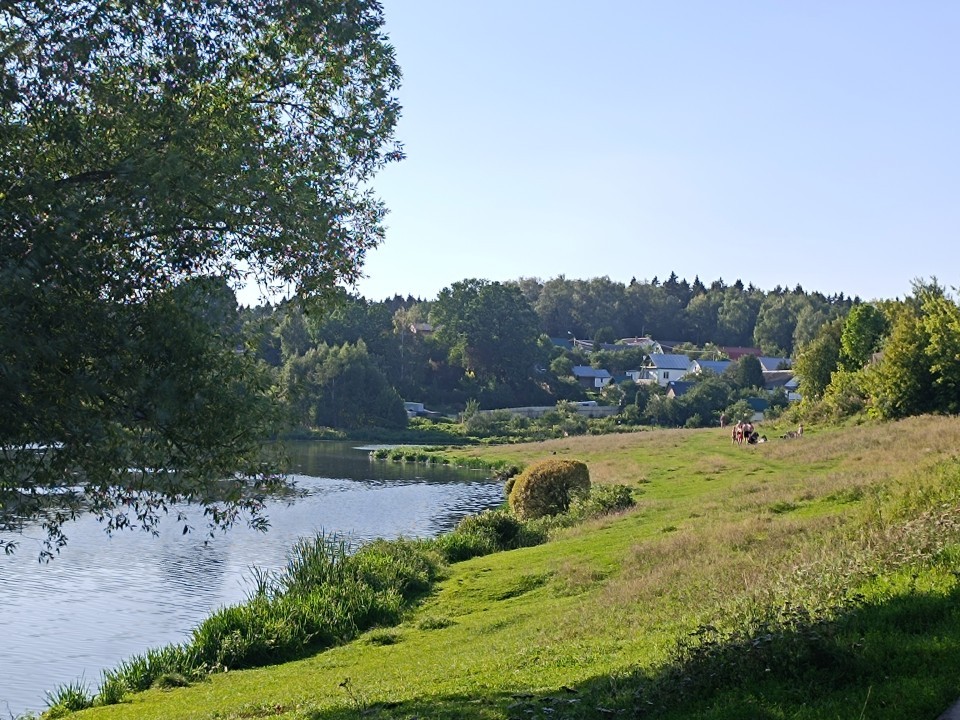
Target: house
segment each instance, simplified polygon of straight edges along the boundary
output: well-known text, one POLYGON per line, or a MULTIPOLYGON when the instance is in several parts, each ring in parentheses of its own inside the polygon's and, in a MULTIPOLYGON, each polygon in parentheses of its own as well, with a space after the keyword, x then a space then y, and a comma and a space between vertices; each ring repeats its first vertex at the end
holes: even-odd
POLYGON ((410 332, 415 335, 424 335, 424 336, 433 334, 434 328, 432 324, 424 322, 412 323, 409 327, 410 332))
POLYGON ((664 388, 670 381, 682 379, 688 372, 690 367, 690 360, 687 355, 653 353, 649 355, 650 363, 645 369, 645 380, 655 382, 664 388))
POLYGON ((772 371, 763 371, 764 388, 768 390, 773 390, 786 387, 789 382, 794 379, 794 373, 789 370, 776 370, 772 371))
POLYGON ((798 401, 802 399, 799 389, 800 382, 798 377, 794 376, 783 386, 787 394, 788 401, 798 401))
POLYGON ((578 365, 573 367, 573 374, 579 384, 587 388, 594 389, 599 389, 604 387, 611 382, 612 376, 610 372, 604 369, 600 369, 589 366, 578 365))
POLYGON ((733 363, 729 360, 693 360, 690 366, 690 373, 700 374, 704 371, 712 372, 718 375, 722 375, 727 368, 733 363))
POLYGON ((619 384, 623 382, 630 381, 637 383, 641 382, 644 376, 644 370, 627 370, 618 373, 613 376, 612 382, 615 384, 619 384))
POLYGON ((770 372, 780 370, 786 370, 792 368, 792 359, 781 357, 775 357, 759 356, 758 359, 764 372, 770 372))
POLYGON ((680 397, 696 385, 694 382, 676 381, 671 381, 667 383, 667 397, 671 398, 680 397))
POLYGON ((408 418, 412 418, 416 417, 420 414, 425 412, 425 407, 423 403, 415 402, 408 402, 403 402, 404 408, 407 414, 408 418))

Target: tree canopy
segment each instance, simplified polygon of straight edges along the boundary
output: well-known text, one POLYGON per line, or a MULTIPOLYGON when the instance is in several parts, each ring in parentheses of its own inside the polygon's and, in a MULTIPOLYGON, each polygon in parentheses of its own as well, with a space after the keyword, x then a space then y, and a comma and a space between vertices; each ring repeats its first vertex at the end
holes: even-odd
POLYGON ((514 383, 529 378, 539 357, 538 340, 540 333, 537 316, 518 286, 480 280, 464 280, 442 290, 431 310, 431 318, 439 336, 449 344, 451 357, 468 372, 472 373, 482 382, 514 383))
MULTIPOLYGON (((263 479, 259 453, 267 413, 260 411, 266 394, 255 357, 239 345, 235 302, 221 291, 246 277, 267 287, 289 287, 302 297, 323 298, 357 279, 366 251, 381 241, 384 207, 368 186, 376 171, 402 154, 393 140, 400 72, 384 34, 381 5, 373 0, 283 2, 276 0, 71 1, 0 2, 0 302, 4 335, 0 341, 0 530, 39 515, 46 490, 80 483, 82 499, 119 528, 130 521, 153 528, 157 510, 186 497, 208 500, 210 483, 239 468, 245 477, 263 479), (130 483, 131 467, 164 472, 163 481, 130 483), (206 311, 220 297, 223 312, 206 311), (130 506, 151 492, 151 502, 130 506)), ((240 495, 230 491, 225 506, 209 507, 214 524, 232 517, 240 495)), ((46 515, 53 542, 63 517, 46 515)))

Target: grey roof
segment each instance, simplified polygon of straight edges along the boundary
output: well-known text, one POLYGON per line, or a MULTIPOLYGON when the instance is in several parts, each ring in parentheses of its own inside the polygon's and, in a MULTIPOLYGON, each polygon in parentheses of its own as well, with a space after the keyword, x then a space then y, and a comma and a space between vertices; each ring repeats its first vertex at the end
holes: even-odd
POLYGON ((692 388, 696 386, 696 383, 683 381, 669 381, 667 387, 668 395, 672 390, 675 397, 683 395, 692 388))
POLYGON ((698 360, 697 363, 700 368, 704 370, 709 370, 718 374, 722 374, 731 365, 732 361, 726 360, 698 360))
POLYGON ((763 371, 764 385, 765 387, 770 388, 786 386, 787 383, 794 378, 794 372, 787 370, 781 370, 777 371, 763 371))
POLYGON ((575 377, 598 378, 610 378, 611 376, 608 370, 595 368, 588 366, 579 365, 573 367, 573 373, 575 377))
POLYGON ((774 371, 782 368, 788 368, 792 367, 792 360, 789 358, 760 356, 758 359, 764 371, 774 371))
POLYGON ((680 354, 660 354, 654 353, 649 355, 650 360, 655 368, 666 370, 675 369, 687 370, 691 362, 688 356, 680 354))

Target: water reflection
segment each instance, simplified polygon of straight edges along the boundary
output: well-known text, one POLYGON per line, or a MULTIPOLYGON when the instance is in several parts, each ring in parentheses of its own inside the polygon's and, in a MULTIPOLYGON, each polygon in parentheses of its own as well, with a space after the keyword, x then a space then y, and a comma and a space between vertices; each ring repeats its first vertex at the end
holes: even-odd
MULTIPOLYGON (((428 537, 450 529, 463 516, 501 503, 502 485, 477 473, 446 468, 371 462, 366 453, 347 444, 313 443, 291 447, 292 476, 303 494, 267 502, 270 530, 264 534, 240 526, 207 542, 202 530, 184 536, 174 518, 163 519, 160 538, 132 531, 108 537, 92 518, 82 518, 68 526, 69 544, 52 564, 38 565, 39 541, 23 540, 17 555, 0 559, 0 596, 4 605, 0 621, 0 717, 44 708, 44 692, 80 678, 92 687, 98 683, 101 671, 147 649, 185 640, 192 628, 215 608, 244 600, 252 578, 250 568, 279 569, 285 565, 287 552, 298 538, 318 532, 337 533, 357 544, 378 537, 428 537)), ((202 513, 186 508, 192 527, 204 528, 202 513)))

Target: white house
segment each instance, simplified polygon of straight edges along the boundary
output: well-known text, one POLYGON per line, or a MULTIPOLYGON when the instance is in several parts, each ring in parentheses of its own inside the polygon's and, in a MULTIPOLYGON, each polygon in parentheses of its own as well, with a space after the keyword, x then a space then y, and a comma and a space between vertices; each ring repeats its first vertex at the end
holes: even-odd
POLYGON ((681 379, 689 372, 691 363, 688 355, 678 354, 669 354, 653 353, 649 355, 650 363, 645 369, 647 381, 656 381, 660 386, 665 387, 669 382, 681 379))
POLYGON ((426 412, 425 411, 424 403, 416 402, 408 402, 403 402, 404 408, 407 414, 408 418, 412 418, 417 417, 418 414, 426 412))

